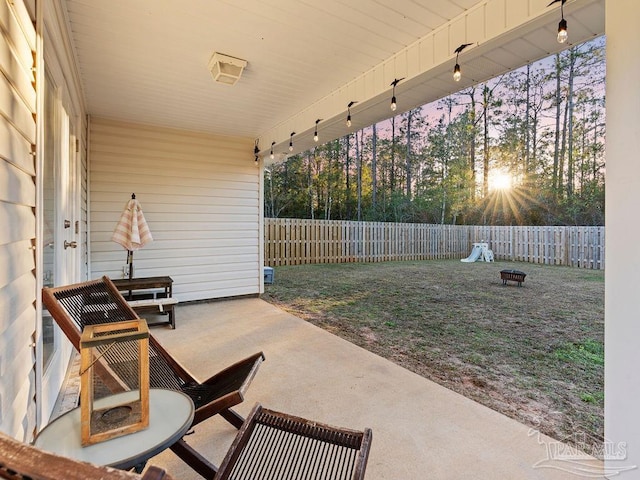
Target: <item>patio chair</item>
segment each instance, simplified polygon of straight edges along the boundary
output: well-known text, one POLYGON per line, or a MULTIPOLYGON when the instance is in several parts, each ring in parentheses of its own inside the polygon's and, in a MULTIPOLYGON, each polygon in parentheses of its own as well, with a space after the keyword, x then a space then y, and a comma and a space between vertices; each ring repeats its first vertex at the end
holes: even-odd
POLYGON ((0 433, 0 478, 11 480, 172 480, 171 476, 158 467, 150 466, 143 475, 91 464, 48 453, 37 448, 23 443, 0 433))
POLYGON ((364 478, 372 437, 372 430, 357 431, 328 425, 264 408, 258 403, 248 416, 221 465, 215 480, 271 480, 312 478, 319 480, 360 480, 364 478))
MULTIPOLYGON (((150 384, 151 388, 162 388, 182 391, 192 399, 196 409, 192 426, 218 414, 238 429, 242 426, 244 419, 230 408, 244 401, 245 393, 264 358, 263 352, 259 352, 232 365, 201 383, 173 358, 151 334, 149 340, 149 352, 150 384)), ((42 292, 43 303, 53 318, 76 349, 79 351, 81 331, 87 325, 135 319, 139 318, 107 276, 100 279, 62 287, 44 288, 42 292)), ((215 466, 184 441, 184 437, 170 448, 188 465, 205 478, 213 478, 217 470, 215 466)), ((103 376, 104 384, 113 392, 123 388, 121 380, 122 376, 115 381, 103 376)), ((102 369, 103 374, 107 371, 118 373, 117 365, 109 364, 109 369, 102 369)))

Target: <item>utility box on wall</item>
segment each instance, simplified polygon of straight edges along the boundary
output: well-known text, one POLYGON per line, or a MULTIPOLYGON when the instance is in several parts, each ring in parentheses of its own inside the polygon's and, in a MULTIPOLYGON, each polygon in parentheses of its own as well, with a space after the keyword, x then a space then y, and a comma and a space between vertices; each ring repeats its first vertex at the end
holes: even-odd
POLYGON ((263 266, 264 282, 266 284, 273 284, 274 280, 274 271, 272 267, 269 267, 265 266, 264 268, 263 266))

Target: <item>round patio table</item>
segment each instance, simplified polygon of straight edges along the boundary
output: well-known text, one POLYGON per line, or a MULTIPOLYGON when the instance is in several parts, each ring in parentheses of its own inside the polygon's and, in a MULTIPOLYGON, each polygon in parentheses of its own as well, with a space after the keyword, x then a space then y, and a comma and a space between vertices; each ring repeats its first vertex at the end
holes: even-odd
MULTIPOLYGON (((192 423, 194 415, 194 404, 188 396, 180 392, 161 389, 149 389, 149 425, 146 429, 84 447, 81 444, 81 416, 79 407, 69 411, 49 423, 36 437, 34 441, 35 446, 52 453, 90 463, 122 469, 136 468, 142 465, 149 459, 172 445, 184 435, 192 423)), ((122 403, 128 398, 137 396, 137 392, 125 392, 97 400, 96 407, 122 403)))

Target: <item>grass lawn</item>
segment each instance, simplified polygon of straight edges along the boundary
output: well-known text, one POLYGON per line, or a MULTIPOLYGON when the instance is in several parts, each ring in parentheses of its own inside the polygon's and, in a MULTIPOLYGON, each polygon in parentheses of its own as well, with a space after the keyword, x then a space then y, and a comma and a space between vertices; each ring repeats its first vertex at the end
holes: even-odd
POLYGON ((463 263, 457 260, 435 260, 431 261, 314 265, 275 267, 275 284, 266 286, 264 299, 352 342, 553 437, 571 443, 586 444, 596 452, 603 439, 604 369, 604 272, 571 268, 508 262, 482 263, 463 263), (499 272, 503 269, 523 270, 528 276, 520 289, 514 281, 503 286, 499 272))

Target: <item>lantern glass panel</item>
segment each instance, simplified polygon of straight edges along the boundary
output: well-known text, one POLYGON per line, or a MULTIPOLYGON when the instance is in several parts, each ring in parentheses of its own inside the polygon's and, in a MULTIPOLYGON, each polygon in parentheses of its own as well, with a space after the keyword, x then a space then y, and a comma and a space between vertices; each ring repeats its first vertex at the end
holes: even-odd
POLYGON ((83 445, 89 445, 147 428, 149 421, 149 356, 148 345, 149 333, 146 321, 142 319, 87 326, 83 331, 80 344, 81 356, 81 436, 83 445))

